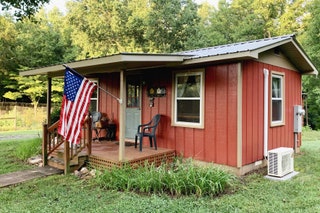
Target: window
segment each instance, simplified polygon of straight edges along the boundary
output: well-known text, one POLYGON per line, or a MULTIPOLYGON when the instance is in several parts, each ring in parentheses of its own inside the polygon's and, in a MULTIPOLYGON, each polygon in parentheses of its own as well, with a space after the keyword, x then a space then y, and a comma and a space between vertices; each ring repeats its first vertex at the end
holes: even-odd
MULTIPOLYGON (((95 91, 93 93, 91 97, 89 109, 89 113, 90 112, 98 111, 98 101, 99 87, 97 87, 95 91)), ((89 79, 93 82, 97 84, 97 86, 99 85, 97 80, 91 79, 89 79)))
POLYGON ((203 128, 203 111, 204 101, 203 95, 204 91, 203 86, 204 82, 203 77, 204 76, 203 72, 194 72, 180 73, 176 73, 175 77, 174 96, 174 125, 180 126, 193 127, 203 128))
POLYGON ((139 82, 128 82, 127 85, 127 107, 130 108, 140 108, 140 86, 139 82))
POLYGON ((271 100, 272 98, 271 103, 271 117, 272 125, 283 125, 284 123, 284 76, 283 74, 273 73, 272 76, 271 89, 272 87, 271 95, 272 93, 271 100))

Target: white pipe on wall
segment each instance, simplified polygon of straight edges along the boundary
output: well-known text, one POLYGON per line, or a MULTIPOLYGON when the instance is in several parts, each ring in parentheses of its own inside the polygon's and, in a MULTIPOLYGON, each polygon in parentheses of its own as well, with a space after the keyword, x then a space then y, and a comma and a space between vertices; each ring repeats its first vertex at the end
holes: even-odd
POLYGON ((268 93, 269 89, 268 86, 269 86, 268 82, 269 70, 267 69, 265 69, 263 70, 264 74, 264 128, 264 158, 267 159, 268 153, 268 93))

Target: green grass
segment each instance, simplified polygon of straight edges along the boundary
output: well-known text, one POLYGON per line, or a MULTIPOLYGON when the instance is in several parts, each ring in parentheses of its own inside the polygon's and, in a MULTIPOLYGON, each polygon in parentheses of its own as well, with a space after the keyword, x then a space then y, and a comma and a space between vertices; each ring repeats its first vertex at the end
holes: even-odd
MULTIPOLYGON (((19 150, 19 147, 24 146, 24 144, 34 140, 35 139, 31 139, 27 140, 12 140, 0 141, 0 174, 3 174, 16 171, 32 168, 32 166, 27 164, 26 163, 24 158, 22 159, 17 156, 17 150, 19 150)), ((23 153, 22 151, 21 154, 23 153)))
POLYGON ((42 148, 41 150, 42 139, 40 138, 35 138, 31 139, 24 140, 20 143, 18 144, 14 154, 17 158, 24 161, 28 160, 28 158, 39 155, 41 155, 42 148))
MULTIPOLYGON (((300 173, 290 181, 272 181, 264 178, 264 174, 260 172, 251 174, 238 179, 226 194, 215 197, 206 196, 198 197, 194 195, 190 196, 172 196, 164 194, 142 194, 130 192, 121 192, 105 189, 97 184, 95 180, 82 180, 78 179, 72 175, 57 175, 45 178, 34 180, 11 187, 7 188, 0 188, 0 212, 111 212, 226 212, 316 212, 320 212, 320 140, 320 132, 313 132, 303 134, 303 141, 300 154, 295 155, 295 170, 300 173)), ((5 147, 0 147, 1 152, 5 147)), ((2 173, 2 164, 0 170, 2 173)))

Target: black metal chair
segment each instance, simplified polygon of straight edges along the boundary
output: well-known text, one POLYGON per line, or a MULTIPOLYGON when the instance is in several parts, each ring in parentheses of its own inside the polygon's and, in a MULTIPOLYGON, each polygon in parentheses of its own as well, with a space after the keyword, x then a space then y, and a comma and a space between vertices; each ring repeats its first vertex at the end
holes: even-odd
POLYGON ((150 147, 153 147, 152 143, 152 139, 153 139, 155 148, 155 150, 157 150, 156 135, 156 130, 160 120, 161 116, 162 115, 158 114, 154 116, 151 121, 145 124, 142 124, 138 126, 137 132, 135 136, 135 148, 137 148, 137 139, 139 136, 140 145, 139 143, 140 151, 142 151, 143 136, 144 137, 149 137, 150 145, 150 147))

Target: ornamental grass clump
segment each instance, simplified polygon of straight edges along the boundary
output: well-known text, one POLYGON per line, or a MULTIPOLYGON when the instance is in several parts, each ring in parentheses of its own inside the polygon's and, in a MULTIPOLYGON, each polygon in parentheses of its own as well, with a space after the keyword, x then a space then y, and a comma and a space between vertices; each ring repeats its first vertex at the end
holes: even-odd
POLYGON ((20 142, 17 147, 14 153, 15 156, 19 159, 24 161, 33 156, 41 154, 41 145, 42 141, 41 138, 35 138, 33 139, 28 139, 20 142))
POLYGON ((217 168, 212 165, 203 167, 195 165, 191 160, 184 162, 177 160, 171 164, 163 164, 157 167, 153 164, 145 163, 144 165, 137 168, 133 168, 127 165, 121 168, 113 168, 102 173, 96 179, 99 185, 105 189, 123 191, 132 191, 140 193, 145 193, 149 194, 154 193, 159 194, 166 193, 175 196, 187 195, 206 196, 215 196, 223 193, 230 184, 233 179, 233 176, 220 169, 217 168))

